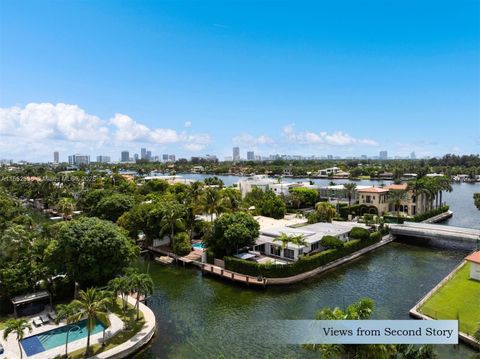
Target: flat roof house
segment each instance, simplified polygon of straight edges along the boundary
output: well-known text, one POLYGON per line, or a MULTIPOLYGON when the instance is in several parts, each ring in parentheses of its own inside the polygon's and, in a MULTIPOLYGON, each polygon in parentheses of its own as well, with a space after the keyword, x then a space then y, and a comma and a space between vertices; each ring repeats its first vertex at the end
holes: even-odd
POLYGON ((320 240, 327 235, 334 236, 345 242, 349 240, 349 233, 353 227, 361 227, 368 228, 368 227, 357 223, 349 222, 339 222, 327 223, 321 222, 296 228, 286 227, 273 227, 261 230, 260 235, 256 242, 254 250, 268 256, 279 257, 287 260, 294 261, 301 255, 316 251, 321 250, 320 240), (307 245, 299 245, 288 242, 284 249, 282 243, 277 238, 283 234, 290 236, 295 236, 302 235, 307 245))

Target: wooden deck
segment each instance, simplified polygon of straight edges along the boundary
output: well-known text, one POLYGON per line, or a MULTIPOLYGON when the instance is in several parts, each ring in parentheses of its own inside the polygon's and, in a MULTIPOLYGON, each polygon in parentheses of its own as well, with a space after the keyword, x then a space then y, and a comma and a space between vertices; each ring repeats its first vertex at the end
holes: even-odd
POLYGON ((234 272, 229 271, 217 266, 205 263, 201 264, 202 273, 207 274, 211 274, 219 276, 233 281, 238 282, 244 283, 248 285, 265 286, 267 285, 267 279, 264 278, 260 279, 256 277, 241 274, 234 272))

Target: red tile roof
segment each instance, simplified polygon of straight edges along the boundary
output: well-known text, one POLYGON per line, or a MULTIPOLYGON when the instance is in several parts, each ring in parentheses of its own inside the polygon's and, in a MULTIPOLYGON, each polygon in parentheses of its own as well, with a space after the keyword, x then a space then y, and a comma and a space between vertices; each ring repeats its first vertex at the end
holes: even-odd
POLYGON ((480 264, 480 251, 476 251, 465 258, 465 260, 479 264, 480 264))
POLYGON ((403 184, 395 184, 389 185, 384 188, 386 188, 390 190, 406 190, 407 188, 407 184, 405 183, 401 183, 403 184))
POLYGON ((381 193, 388 192, 388 190, 387 188, 377 187, 370 187, 372 188, 367 188, 358 190, 358 192, 369 193, 381 193))

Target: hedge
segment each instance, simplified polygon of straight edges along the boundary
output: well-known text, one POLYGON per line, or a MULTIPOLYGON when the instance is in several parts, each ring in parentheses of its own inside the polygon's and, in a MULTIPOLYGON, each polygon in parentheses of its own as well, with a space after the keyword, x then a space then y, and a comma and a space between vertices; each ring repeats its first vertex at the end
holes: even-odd
POLYGON ((406 221, 419 222, 421 222, 425 220, 433 217, 440 214, 448 211, 450 206, 446 205, 445 206, 439 207, 430 211, 408 218, 405 218, 406 221))
POLYGON ((262 264, 252 261, 244 260, 233 257, 224 257, 225 269, 244 274, 258 277, 259 276, 270 278, 289 277, 312 270, 357 251, 363 248, 378 242, 381 236, 376 235, 365 240, 351 240, 345 243, 343 247, 338 249, 328 249, 312 255, 303 256, 295 262, 283 265, 273 264, 262 264))
POLYGON ((325 236, 324 235, 320 241, 321 246, 327 248, 340 248, 344 246, 344 244, 341 240, 334 236, 328 235, 325 236))
POLYGON ((353 227, 349 235, 350 237, 350 238, 363 240, 367 240, 369 237, 370 233, 367 229, 360 227, 353 227))

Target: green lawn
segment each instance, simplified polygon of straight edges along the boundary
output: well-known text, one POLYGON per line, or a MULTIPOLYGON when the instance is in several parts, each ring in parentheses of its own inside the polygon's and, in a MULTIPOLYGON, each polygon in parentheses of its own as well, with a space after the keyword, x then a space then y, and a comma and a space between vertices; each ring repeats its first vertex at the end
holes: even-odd
POLYGON ((480 324, 480 282, 475 280, 469 279, 470 264, 467 263, 443 286, 429 299, 419 309, 420 312, 435 319, 459 319, 459 330, 470 335, 473 334, 480 324))

